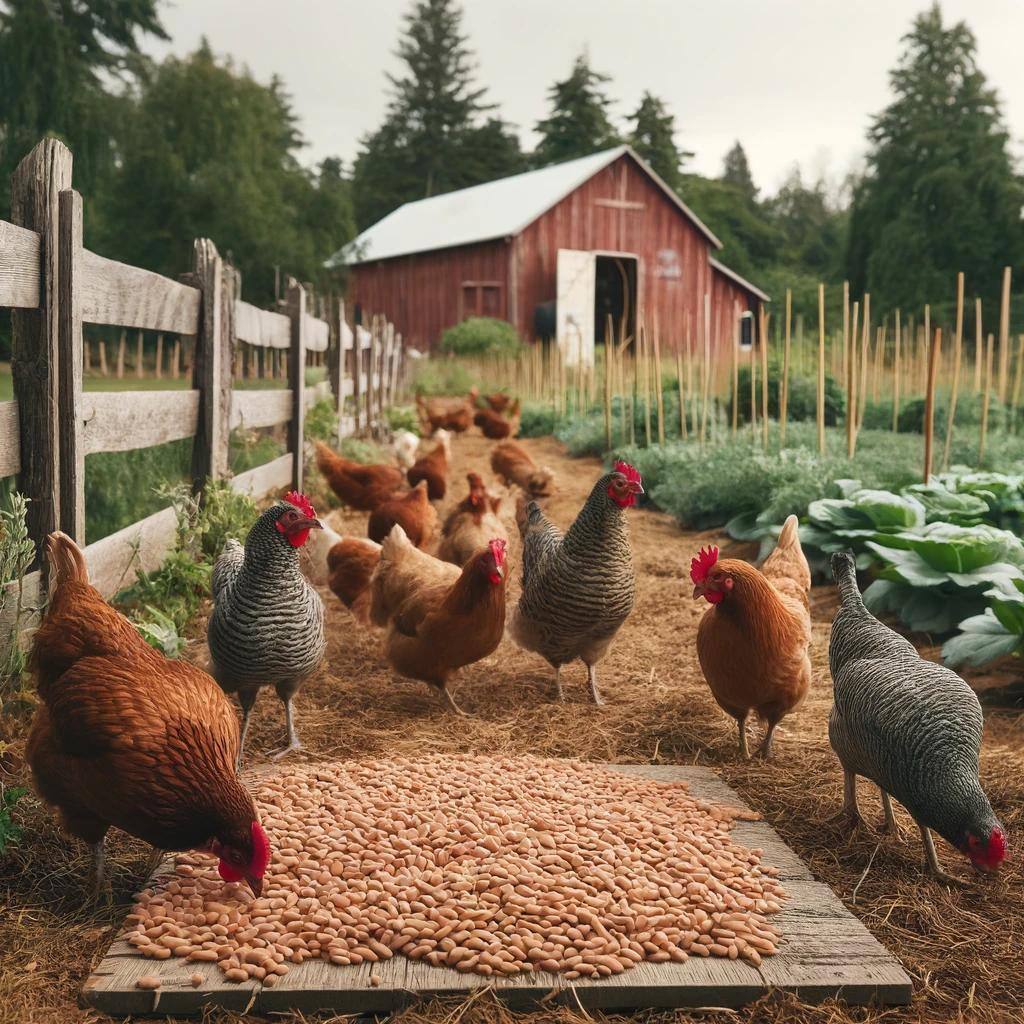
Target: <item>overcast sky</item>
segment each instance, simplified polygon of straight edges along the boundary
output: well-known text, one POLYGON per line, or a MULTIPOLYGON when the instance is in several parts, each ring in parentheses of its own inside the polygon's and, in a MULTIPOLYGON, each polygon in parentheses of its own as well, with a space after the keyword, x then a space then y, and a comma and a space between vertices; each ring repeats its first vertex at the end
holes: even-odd
MULTIPOLYGON (((565 78, 576 55, 586 48, 594 68, 613 76, 608 88, 619 119, 634 110, 645 88, 666 100, 676 116, 680 145, 697 153, 689 167, 701 173, 718 175, 724 154, 737 138, 745 145, 757 185, 772 192, 796 162, 813 176, 825 172, 835 180, 860 163, 869 118, 889 101, 888 73, 900 53, 900 39, 929 0, 615 0, 463 0, 464 26, 478 60, 479 79, 506 119, 517 126, 527 147, 534 145, 533 124, 547 113, 547 90, 556 78, 565 78)), ((394 53, 407 0, 175 0, 163 4, 163 21, 173 41, 148 47, 156 55, 191 52, 205 34, 218 54, 229 54, 264 81, 276 72, 286 82, 307 141, 306 163, 333 154, 351 162, 361 137, 380 123, 387 101, 386 70, 398 70, 394 53)), ((1024 31, 1024 3, 1019 0, 944 0, 944 19, 965 19, 977 36, 979 65, 998 90, 1017 154, 1024 138, 1024 70, 1020 56, 1024 31)))

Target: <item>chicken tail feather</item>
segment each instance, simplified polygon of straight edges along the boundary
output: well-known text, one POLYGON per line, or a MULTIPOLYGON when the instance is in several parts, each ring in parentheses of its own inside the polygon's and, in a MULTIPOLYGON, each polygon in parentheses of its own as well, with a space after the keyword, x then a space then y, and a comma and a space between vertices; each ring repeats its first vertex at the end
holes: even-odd
POLYGON ((70 581, 89 584, 89 575, 84 553, 71 537, 60 531, 49 533, 46 544, 47 554, 51 569, 51 581, 56 586, 70 581))
POLYGON ((784 523, 776 546, 777 550, 786 550, 795 547, 800 547, 799 536, 799 521, 796 515, 791 514, 784 523))

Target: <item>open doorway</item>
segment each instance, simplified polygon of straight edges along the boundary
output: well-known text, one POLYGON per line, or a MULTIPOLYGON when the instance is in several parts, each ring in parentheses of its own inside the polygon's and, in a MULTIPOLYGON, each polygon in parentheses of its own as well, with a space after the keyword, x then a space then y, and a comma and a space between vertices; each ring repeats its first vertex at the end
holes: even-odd
POLYGON ((612 322, 613 336, 618 340, 624 324, 626 337, 635 337, 637 300, 637 257, 597 254, 595 272, 595 312, 594 323, 596 344, 605 344, 609 315, 612 322))

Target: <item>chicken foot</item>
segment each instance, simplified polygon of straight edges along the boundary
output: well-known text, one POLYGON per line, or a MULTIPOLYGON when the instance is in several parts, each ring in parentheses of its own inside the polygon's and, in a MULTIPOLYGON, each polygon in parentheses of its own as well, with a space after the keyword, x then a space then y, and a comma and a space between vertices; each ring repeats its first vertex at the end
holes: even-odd
MULTIPOLYGON (((770 760, 773 755, 773 738, 778 723, 773 723, 768 724, 763 740, 757 751, 756 757, 766 760, 770 760)), ((746 731, 744 724, 743 728, 744 740, 746 731)))
POLYGON ((933 839, 930 830, 926 827, 918 823, 924 847, 925 861, 925 867, 938 882, 954 887, 965 888, 967 883, 945 872, 939 863, 933 839))
POLYGON ((588 678, 588 682, 591 696, 595 706, 601 706, 605 703, 598 690, 596 675, 596 664, 587 664, 588 678))
POLYGON ((441 694, 446 700, 448 708, 460 716, 468 717, 466 712, 462 710, 460 706, 456 702, 448 689, 446 684, 442 684, 439 689, 441 694))
POLYGON ((564 702, 564 695, 560 676, 561 674, 561 666, 555 666, 555 676, 556 698, 558 702, 564 702))
POLYGON ((287 746, 271 755, 272 760, 278 760, 295 751, 299 751, 303 749, 296 730, 293 714, 292 695, 282 698, 285 707, 287 738, 287 746))

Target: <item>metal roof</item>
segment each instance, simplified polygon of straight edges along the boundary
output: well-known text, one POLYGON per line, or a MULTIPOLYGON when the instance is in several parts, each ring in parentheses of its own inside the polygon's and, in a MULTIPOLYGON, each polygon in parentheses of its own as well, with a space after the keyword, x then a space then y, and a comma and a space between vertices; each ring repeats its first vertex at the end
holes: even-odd
POLYGON ((765 302, 771 301, 770 296, 758 288, 731 269, 712 257, 709 257, 709 262, 712 268, 730 279, 765 302))
POLYGON ((324 266, 353 265, 517 235, 562 199, 624 154, 629 154, 716 248, 722 248, 719 240, 653 170, 625 144, 608 150, 577 159, 405 204, 366 230, 328 259, 324 266))

